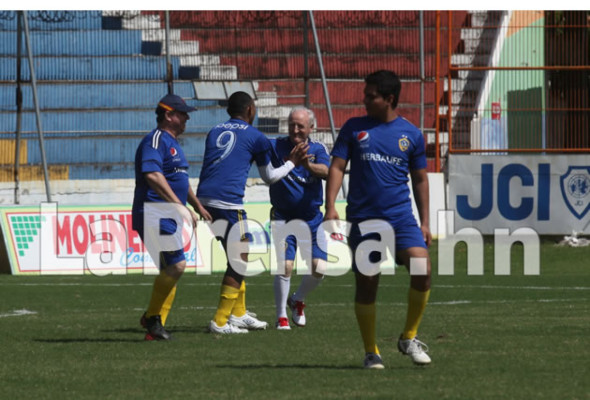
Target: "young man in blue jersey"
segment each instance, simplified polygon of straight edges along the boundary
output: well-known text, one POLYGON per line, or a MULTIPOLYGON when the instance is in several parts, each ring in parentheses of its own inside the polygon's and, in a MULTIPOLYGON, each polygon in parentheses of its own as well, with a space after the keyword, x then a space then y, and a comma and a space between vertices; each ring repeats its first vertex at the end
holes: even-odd
MULTIPOLYGON (((429 225, 429 191, 423 135, 414 125, 399 115, 396 109, 402 84, 394 72, 382 70, 371 74, 365 78, 364 100, 367 116, 349 119, 341 129, 331 154, 332 158, 326 190, 326 207, 325 220, 338 220, 339 216, 335 208, 335 201, 343 180, 346 165, 350 159, 349 191, 347 199, 346 218, 352 225, 349 241, 353 254, 361 242, 367 239, 380 240, 380 234, 361 235, 358 224, 364 221, 378 219, 391 225, 394 231, 396 261, 409 269, 411 260, 420 272, 411 274, 406 323, 398 342, 398 350, 411 358, 414 363, 422 365, 431 363, 426 346, 415 337, 430 294, 430 260, 427 248, 432 240, 429 225), (420 226, 413 215, 407 176, 411 176, 413 192, 420 219, 420 226)), ((354 258, 353 265, 356 280, 355 311, 365 350, 364 368, 384 368, 376 342, 375 328, 376 324, 375 304, 380 274, 369 276, 358 271, 361 260, 354 258)), ((373 251, 368 258, 374 264, 380 260, 373 251)))
POLYGON ((135 159, 135 179, 136 183, 132 211, 132 227, 138 232, 153 260, 160 269, 160 273, 155 279, 148 308, 140 322, 147 329, 146 340, 168 340, 172 337, 164 327, 176 293, 176 285, 186 266, 183 244, 177 241, 178 249, 170 251, 162 251, 156 248, 159 235, 174 235, 177 229, 176 220, 168 218, 146 218, 146 203, 168 203, 172 206, 177 205, 180 214, 196 227, 198 218, 194 211, 186 207, 187 201, 205 220, 211 220, 210 216, 200 203, 190 187, 188 175, 188 163, 177 139, 184 131, 189 117, 188 113, 196 109, 189 106, 178 96, 170 94, 163 97, 156 108, 157 120, 157 128, 143 138, 137 149, 135 159))
MULTIPOLYGON (((308 146, 302 144, 295 147, 282 167, 274 168, 270 162, 271 145, 268 138, 261 132, 252 126, 256 113, 255 103, 251 96, 244 92, 236 92, 229 97, 227 111, 230 116, 229 120, 214 127, 208 134, 206 139, 204 159, 197 191, 197 196, 212 217, 213 221, 224 220, 228 222, 227 229, 220 239, 228 257, 227 269, 222 281, 219 304, 213 320, 209 324, 209 332, 223 334, 245 333, 252 329, 266 329, 267 323, 259 320, 252 315, 246 312, 246 289, 244 274, 234 268, 228 250, 237 245, 228 241, 230 229, 237 223, 240 229, 241 241, 248 241, 246 222, 247 217, 242 203, 250 166, 255 161, 261 176, 266 183, 271 184, 286 176, 293 168, 307 157, 308 146)), ((241 261, 247 262, 247 254, 241 252, 241 261)))
POLYGON ((306 325, 304 297, 320 284, 323 276, 316 271, 319 264, 326 261, 328 255, 318 247, 316 238, 317 230, 324 219, 319 207, 323 204, 323 191, 322 180, 327 178, 330 158, 324 145, 308 138, 315 125, 315 117, 312 111, 304 107, 296 107, 290 113, 288 119, 289 136, 270 140, 273 148, 272 162, 275 167, 281 167, 294 147, 304 142, 309 146, 308 157, 303 163, 292 170, 286 177, 271 185, 269 190, 272 207, 270 220, 288 223, 293 220, 304 220, 311 232, 311 242, 299 241, 305 239, 288 236, 284 242, 279 244, 277 251, 285 251, 285 274, 274 276, 274 291, 277 317, 276 328, 280 330, 290 330, 286 309, 287 305, 291 310, 294 324, 302 327, 306 325), (297 247, 302 249, 306 247, 311 248, 312 266, 312 273, 304 275, 297 290, 289 297, 291 275, 297 247))

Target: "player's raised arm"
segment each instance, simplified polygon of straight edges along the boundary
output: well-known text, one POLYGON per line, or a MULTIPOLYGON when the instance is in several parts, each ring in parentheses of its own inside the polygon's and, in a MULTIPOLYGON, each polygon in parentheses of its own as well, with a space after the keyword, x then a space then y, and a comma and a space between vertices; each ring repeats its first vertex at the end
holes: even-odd
POLYGON ((291 152, 287 161, 281 166, 275 169, 270 162, 263 166, 258 166, 259 173, 264 182, 270 185, 285 177, 294 167, 302 162, 307 156, 308 145, 304 143, 300 143, 299 145, 295 146, 291 152))

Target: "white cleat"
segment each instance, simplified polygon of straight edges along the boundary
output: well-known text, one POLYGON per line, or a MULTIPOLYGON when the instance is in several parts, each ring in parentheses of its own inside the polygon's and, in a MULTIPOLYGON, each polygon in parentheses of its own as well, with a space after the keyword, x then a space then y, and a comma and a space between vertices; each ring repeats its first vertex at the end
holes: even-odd
POLYGON ((364 368, 367 369, 384 369, 384 365, 380 355, 373 353, 369 352, 365 354, 364 364, 364 368))
POLYGON ((242 329, 233 325, 228 322, 224 326, 220 327, 214 322, 216 321, 210 321, 209 327, 208 328, 211 333, 222 334, 237 334, 248 333, 248 329, 242 329))
POLYGON ((429 351, 428 350, 428 346, 424 343, 418 340, 416 337, 412 339, 408 339, 404 340, 401 335, 398 341, 398 349, 402 354, 410 356, 415 365, 426 365, 431 363, 431 358, 425 353, 429 351))
POLYGON ((268 323, 263 321, 258 320, 257 318, 253 317, 248 314, 244 314, 243 316, 239 317, 232 315, 230 317, 228 323, 238 328, 250 330, 264 330, 268 328, 268 323))
POLYGON ((306 319, 304 311, 303 311, 306 306, 303 301, 296 301, 290 296, 287 301, 288 306, 292 312, 292 319, 295 325, 302 327, 305 327, 306 323, 306 319))

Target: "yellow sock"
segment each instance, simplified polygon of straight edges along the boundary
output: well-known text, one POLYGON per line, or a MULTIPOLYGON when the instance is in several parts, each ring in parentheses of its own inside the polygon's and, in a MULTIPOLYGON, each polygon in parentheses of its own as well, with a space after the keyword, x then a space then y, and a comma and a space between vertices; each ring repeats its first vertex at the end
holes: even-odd
POLYGON ((406 324, 403 333, 403 339, 412 339, 416 336, 426 305, 427 305, 430 293, 430 289, 424 292, 423 292, 410 288, 408 296, 408 304, 406 324))
MULTIPOLYGON (((150 302, 145 316, 148 318, 155 315, 161 315, 163 306, 172 291, 174 290, 177 283, 177 279, 172 278, 163 271, 161 271, 154 281, 150 302)), ((170 307, 174 298, 173 297, 170 301, 170 307)))
POLYGON ((236 302, 239 294, 239 289, 226 285, 222 285, 221 288, 220 298, 218 306, 216 313, 214 317, 214 322, 220 327, 224 326, 227 322, 236 302))
POLYGON ((161 321, 163 326, 165 326, 170 310, 176 294, 177 286, 174 286, 173 288, 164 302, 162 306, 161 313, 161 321))
POLYGON ((375 303, 369 304, 365 304, 355 303, 355 312, 357 320, 361 333, 362 339, 364 344, 365 352, 369 352, 377 354, 380 354, 376 342, 376 308, 375 303))
POLYGON ((246 285, 244 280, 243 279, 240 287, 238 296, 231 313, 232 314, 237 317, 240 317, 246 314, 246 285))

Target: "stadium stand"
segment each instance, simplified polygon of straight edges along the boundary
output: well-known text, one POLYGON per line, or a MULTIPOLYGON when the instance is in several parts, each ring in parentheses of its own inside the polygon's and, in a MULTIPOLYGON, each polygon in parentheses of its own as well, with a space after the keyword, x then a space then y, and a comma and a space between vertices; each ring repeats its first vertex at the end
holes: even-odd
MULTIPOLYGON (((87 179, 132 178, 135 146, 139 138, 155 126, 154 105, 166 90, 166 53, 163 11, 29 11, 32 49, 34 57, 48 163, 61 179, 87 179)), ((285 133, 288 110, 295 104, 303 104, 306 82, 309 106, 316 112, 320 137, 329 143, 329 123, 311 31, 302 29, 303 13, 298 11, 175 11, 170 13, 170 51, 174 91, 199 109, 191 117, 182 140, 192 167, 191 176, 198 176, 202 154, 202 141, 209 128, 226 117, 222 102, 196 99, 193 80, 252 80, 257 91, 260 129, 270 134, 285 133)), ((420 121, 418 11, 386 11, 364 12, 333 11, 315 13, 315 17, 337 130, 347 118, 364 113, 361 96, 364 76, 379 68, 395 69, 405 82, 399 107, 404 116, 417 125, 420 121)), ((0 138, 8 147, 15 133, 16 47, 16 12, 3 12, 0 16, 0 138)), ((27 154, 20 159, 31 169, 39 167, 40 159, 31 86, 25 83, 23 91, 22 135, 27 154)), ((435 14, 425 11, 426 76, 434 77, 434 40, 435 14)), ((431 78, 425 84, 426 103, 431 105, 425 109, 425 127, 433 128, 439 99, 434 99, 434 84, 431 78)), ((3 160, 1 180, 10 180, 14 157, 3 160)), ((461 26, 466 19, 467 12, 456 12, 454 23, 461 26)), ((30 79, 26 58, 22 58, 22 80, 30 79)))

